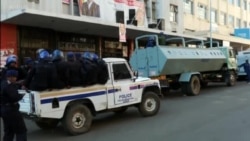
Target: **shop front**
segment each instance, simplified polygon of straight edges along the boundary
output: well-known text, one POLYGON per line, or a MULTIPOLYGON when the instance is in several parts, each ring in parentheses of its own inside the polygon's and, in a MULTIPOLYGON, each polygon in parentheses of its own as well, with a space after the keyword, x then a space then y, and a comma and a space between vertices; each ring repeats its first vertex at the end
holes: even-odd
POLYGON ((95 53, 99 56, 104 57, 122 57, 128 59, 128 47, 127 43, 119 42, 119 39, 102 37, 98 36, 80 34, 55 31, 48 29, 39 28, 31 27, 27 27, 19 26, 19 50, 18 54, 22 60, 26 57, 36 58, 36 51, 41 48, 48 50, 51 53, 56 49, 62 50, 65 54, 65 56, 67 52, 80 52, 78 53, 89 52, 95 53))

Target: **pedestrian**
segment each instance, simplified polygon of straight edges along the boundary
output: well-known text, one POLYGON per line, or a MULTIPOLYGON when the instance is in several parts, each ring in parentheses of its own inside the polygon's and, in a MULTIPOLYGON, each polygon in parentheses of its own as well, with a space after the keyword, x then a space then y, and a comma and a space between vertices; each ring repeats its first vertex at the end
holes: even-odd
POLYGON ((244 63, 239 66, 240 67, 238 68, 243 67, 245 72, 247 76, 247 83, 250 84, 250 65, 248 60, 246 60, 245 63, 244 63))
POLYGON ((16 70, 7 70, 5 76, 6 74, 6 79, 1 85, 1 110, 1 114, 3 121, 4 132, 3 141, 13 141, 15 135, 16 141, 27 141, 27 129, 23 118, 20 112, 19 113, 19 108, 20 106, 18 102, 22 99, 24 95, 18 94, 18 87, 16 84, 18 75, 18 71, 16 70))

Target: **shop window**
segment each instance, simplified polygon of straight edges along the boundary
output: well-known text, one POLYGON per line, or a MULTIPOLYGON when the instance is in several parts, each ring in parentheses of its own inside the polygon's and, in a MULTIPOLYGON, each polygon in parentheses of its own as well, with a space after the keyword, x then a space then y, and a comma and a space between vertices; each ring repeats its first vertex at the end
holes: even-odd
POLYGON ((96 53, 96 49, 97 45, 96 42, 96 38, 94 37, 86 37, 82 35, 74 34, 60 33, 59 38, 58 45, 58 49, 59 49, 65 52, 70 52, 68 51, 77 52, 87 52, 85 51, 96 53))
POLYGON ((20 56, 23 57, 29 57, 36 58, 36 50, 40 48, 43 48, 48 50, 49 52, 49 46, 50 42, 51 32, 48 30, 41 29, 27 28, 26 29, 25 27, 20 29, 20 56))
POLYGON ((117 41, 108 40, 104 40, 104 48, 102 50, 102 56, 105 57, 122 57, 127 58, 128 56, 128 49, 126 43, 122 43, 117 41))

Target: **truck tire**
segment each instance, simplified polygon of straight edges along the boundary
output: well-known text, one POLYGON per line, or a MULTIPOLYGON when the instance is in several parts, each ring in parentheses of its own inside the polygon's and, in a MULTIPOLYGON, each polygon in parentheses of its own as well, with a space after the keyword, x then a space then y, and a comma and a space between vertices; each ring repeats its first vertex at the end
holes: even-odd
POLYGON ((35 122, 38 127, 44 130, 47 130, 56 128, 59 122, 59 119, 52 119, 46 118, 42 118, 35 121, 35 122))
POLYGON ((236 76, 234 72, 230 71, 229 74, 228 73, 225 79, 227 87, 228 86, 234 86, 236 82, 236 76))
POLYGON ((65 130, 68 134, 72 135, 76 135, 84 133, 88 131, 89 131, 90 128, 92 124, 92 120, 93 118, 91 112, 88 107, 82 104, 76 104, 71 106, 67 109, 67 110, 63 118, 62 123, 65 130))
POLYGON ((199 95, 201 87, 200 80, 198 76, 197 75, 193 75, 191 78, 190 82, 188 83, 184 83, 183 86, 183 91, 186 95, 190 96, 194 96, 199 95))
POLYGON ((147 91, 147 92, 143 94, 141 103, 139 105, 138 109, 141 115, 145 117, 152 116, 156 115, 158 112, 160 108, 160 99, 156 93, 151 91, 147 91))

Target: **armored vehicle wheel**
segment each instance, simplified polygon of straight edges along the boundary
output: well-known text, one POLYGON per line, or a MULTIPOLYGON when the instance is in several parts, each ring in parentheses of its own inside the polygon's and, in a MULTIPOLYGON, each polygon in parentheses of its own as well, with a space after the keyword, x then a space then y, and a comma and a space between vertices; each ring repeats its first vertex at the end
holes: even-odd
POLYGON ((182 87, 182 90, 186 95, 190 96, 194 96, 199 95, 201 86, 199 78, 197 75, 193 75, 191 78, 191 79, 189 83, 184 83, 182 87))
POLYGON ((39 119, 35 121, 36 125, 40 128, 45 130, 52 129, 56 127, 57 127, 57 126, 59 122, 59 120, 57 119, 41 118, 43 119, 39 119))
POLYGON ((234 86, 236 82, 236 78, 235 73, 231 71, 230 73, 229 71, 229 75, 228 73, 225 79, 227 87, 228 86, 234 86))
POLYGON ((149 117, 147 116, 152 116, 158 113, 160 106, 160 99, 156 93, 154 92, 149 91, 145 93, 144 92, 141 103, 139 105, 138 109, 142 116, 149 117))
POLYGON ((67 109, 67 110, 63 118, 62 123, 65 130, 65 131, 71 135, 76 135, 84 133, 88 131, 89 131, 90 128, 92 123, 92 117, 93 119, 91 112, 87 106, 80 104, 76 104, 71 106, 67 109))

